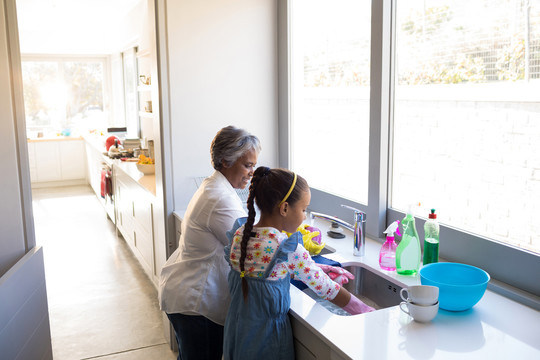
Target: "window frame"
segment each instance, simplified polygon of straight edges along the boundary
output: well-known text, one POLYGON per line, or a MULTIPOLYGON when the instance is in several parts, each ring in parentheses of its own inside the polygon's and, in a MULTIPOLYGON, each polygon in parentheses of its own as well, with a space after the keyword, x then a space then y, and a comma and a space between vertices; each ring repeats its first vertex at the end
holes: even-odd
MULTIPOLYGON (((360 204, 313 188, 310 210, 324 212, 352 222, 352 212, 339 205, 346 204, 357 208, 367 213, 366 233, 370 238, 383 242, 383 232, 390 223, 406 216, 403 212, 389 207, 391 196, 391 189, 393 108, 395 36, 395 0, 372 0, 370 92, 370 128, 368 205, 360 204)), ((526 250, 516 248, 507 244, 441 224, 441 241, 440 255, 444 260, 465 263, 485 269, 492 276, 488 286, 491 290, 536 309, 540 310, 540 281, 529 281, 530 275, 540 274, 540 256, 526 250)), ((291 103, 290 60, 291 38, 289 33, 290 25, 290 0, 278 0, 278 101, 279 167, 289 168, 290 162, 290 125, 291 103)), ((423 226, 426 218, 416 217, 416 224, 420 237, 423 238, 423 226)))

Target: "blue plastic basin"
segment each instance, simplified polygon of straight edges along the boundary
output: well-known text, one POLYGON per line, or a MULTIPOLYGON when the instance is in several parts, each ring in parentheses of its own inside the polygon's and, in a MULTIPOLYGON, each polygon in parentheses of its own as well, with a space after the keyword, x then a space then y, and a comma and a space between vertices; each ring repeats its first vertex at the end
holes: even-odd
POLYGON ((485 271, 479 268, 469 265, 458 263, 446 263, 442 262, 429 264, 423 267, 420 271, 421 284, 436 286, 439 288, 439 308, 451 311, 463 311, 472 308, 483 296, 490 278, 489 274, 485 271))

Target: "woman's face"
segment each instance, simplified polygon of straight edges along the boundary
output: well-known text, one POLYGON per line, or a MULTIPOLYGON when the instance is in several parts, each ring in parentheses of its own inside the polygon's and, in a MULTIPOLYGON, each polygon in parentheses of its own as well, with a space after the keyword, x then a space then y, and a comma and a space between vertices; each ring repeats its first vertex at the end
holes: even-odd
POLYGON ((225 164, 220 170, 234 188, 239 189, 243 189, 249 184, 254 172, 258 157, 257 151, 253 149, 248 151, 233 164, 228 167, 225 164))
POLYGON ((288 205, 283 230, 290 233, 294 233, 306 218, 306 212, 311 200, 311 195, 310 190, 302 193, 301 199, 292 205, 288 205))

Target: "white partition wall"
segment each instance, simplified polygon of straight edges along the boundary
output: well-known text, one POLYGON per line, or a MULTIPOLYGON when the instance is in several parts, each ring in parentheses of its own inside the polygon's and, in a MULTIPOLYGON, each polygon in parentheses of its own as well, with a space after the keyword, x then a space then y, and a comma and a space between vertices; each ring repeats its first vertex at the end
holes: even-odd
POLYGON ((0 181, 0 230, 0 340, 1 358, 22 360, 31 359, 52 359, 52 353, 42 250, 35 246, 31 198, 30 175, 27 150, 23 103, 22 85, 15 5, 15 0, 1 0, 0 5, 0 76, 3 80, 0 84, 0 152, 3 166, 0 181))

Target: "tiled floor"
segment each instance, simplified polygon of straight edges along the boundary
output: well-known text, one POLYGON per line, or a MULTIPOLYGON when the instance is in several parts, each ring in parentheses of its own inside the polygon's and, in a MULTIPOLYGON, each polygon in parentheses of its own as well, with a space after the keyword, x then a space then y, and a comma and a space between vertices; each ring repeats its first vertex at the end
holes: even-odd
POLYGON ((103 208, 89 186, 74 186, 72 187, 33 189, 33 208, 37 244, 44 247, 45 267, 53 352, 54 360, 91 359, 117 360, 159 359, 172 360, 177 358, 165 340, 161 313, 158 307, 156 290, 121 237, 116 235, 114 225, 106 216, 103 208))

